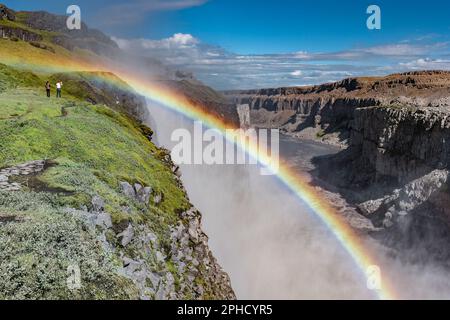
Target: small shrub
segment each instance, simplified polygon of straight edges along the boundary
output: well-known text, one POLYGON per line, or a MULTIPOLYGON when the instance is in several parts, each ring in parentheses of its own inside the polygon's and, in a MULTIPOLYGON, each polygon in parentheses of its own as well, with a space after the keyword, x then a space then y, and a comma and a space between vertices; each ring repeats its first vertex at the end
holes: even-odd
POLYGON ((324 130, 320 130, 320 131, 316 133, 316 137, 320 139, 321 138, 323 138, 326 134, 324 130))

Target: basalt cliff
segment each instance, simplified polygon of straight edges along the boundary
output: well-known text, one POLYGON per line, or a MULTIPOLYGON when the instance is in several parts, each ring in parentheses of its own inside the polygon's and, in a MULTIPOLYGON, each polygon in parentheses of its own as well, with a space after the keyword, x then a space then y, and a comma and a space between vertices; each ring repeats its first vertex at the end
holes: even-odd
POLYGON ((341 145, 343 150, 337 154, 315 159, 316 173, 320 180, 337 188, 360 213, 369 218, 379 230, 375 235, 391 247, 407 253, 408 258, 418 260, 431 257, 445 262, 450 256, 448 248, 450 224, 450 199, 448 175, 450 168, 450 71, 417 71, 381 77, 345 79, 339 82, 309 87, 268 89, 226 92, 227 96, 236 103, 249 106, 250 123, 254 126, 279 128, 287 134, 341 145))
POLYGON ((228 91, 224 92, 227 97, 236 104, 249 106, 252 126, 265 127, 274 127, 282 129, 286 133, 303 137, 313 137, 334 143, 344 142, 349 138, 350 126, 355 110, 363 107, 396 105, 418 107, 435 107, 450 104, 448 81, 450 81, 450 73, 443 71, 427 71, 391 75, 386 77, 349 78, 338 82, 315 86, 237 91, 228 91))

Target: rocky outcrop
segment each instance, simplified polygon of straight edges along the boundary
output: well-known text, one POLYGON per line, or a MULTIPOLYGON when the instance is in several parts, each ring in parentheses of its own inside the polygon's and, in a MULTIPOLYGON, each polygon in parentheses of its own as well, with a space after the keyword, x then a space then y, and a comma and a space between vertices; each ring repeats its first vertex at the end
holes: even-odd
POLYGON ((0 5, 0 20, 5 20, 14 21, 16 17, 15 16, 15 12, 12 10, 1 4, 0 5))
POLYGON ((89 28, 85 23, 82 23, 80 30, 69 30, 66 25, 67 16, 56 15, 46 12, 26 12, 20 12, 23 17, 24 15, 24 23, 29 27, 38 30, 50 31, 56 33, 52 40, 56 44, 61 46, 69 50, 73 50, 76 48, 87 49, 100 54, 106 54, 119 48, 117 44, 104 34, 97 30, 89 28))
MULTIPOLYGON (((0 296, 12 298, 35 298, 68 296, 75 297, 83 296, 97 299, 107 292, 105 298, 120 299, 224 299, 236 299, 228 276, 221 268, 208 247, 208 238, 201 229, 201 215, 194 207, 178 214, 178 223, 171 225, 164 231, 152 229, 151 225, 139 219, 127 219, 119 222, 114 220, 110 211, 111 203, 98 195, 93 195, 89 206, 78 208, 63 206, 56 201, 57 193, 52 193, 50 188, 40 189, 26 179, 10 182, 13 177, 34 177, 43 173, 49 166, 45 160, 37 160, 2 169, 0 173, 0 237, 3 243, 9 242, 14 249, 2 247, 0 296), (38 251, 57 245, 52 252, 61 256, 55 260, 48 259, 52 265, 40 271, 40 280, 24 279, 28 274, 20 266, 8 272, 7 268, 13 268, 11 261, 5 258, 14 250, 28 244, 27 256, 35 258, 38 251), (59 265, 69 258, 82 273, 81 291, 64 287, 65 270, 59 265), (54 227, 62 230, 52 238, 55 231, 48 230, 50 223, 41 217, 43 208, 50 205, 46 201, 52 202, 51 209, 58 220, 54 227), (38 210, 32 217, 38 219, 39 223, 28 218, 20 210, 35 206, 38 210), (65 245, 68 238, 75 238, 84 244, 65 245), (22 277, 28 284, 21 286, 14 282, 17 277, 22 277), (17 210, 4 211, 13 204, 17 204, 17 210), (17 239, 12 239, 11 232, 17 235, 17 239), (41 290, 34 289, 42 285, 46 288, 41 290), (92 282, 97 293, 91 290, 92 282), (31 238, 32 243, 23 244, 31 238), (23 228, 33 230, 31 234, 23 228), (51 282, 48 277, 58 279, 51 282)), ((136 183, 121 182, 119 188, 121 193, 137 204, 138 209, 141 204, 145 209, 140 212, 132 205, 122 208, 124 215, 137 217, 141 213, 156 209, 148 203, 153 189, 136 183)))
MULTIPOLYGON (((220 267, 208 247, 208 238, 201 229, 201 214, 194 208, 181 213, 179 224, 170 227, 169 231, 165 236, 167 244, 162 244, 158 236, 145 224, 130 222, 121 230, 112 222, 110 214, 105 211, 105 201, 96 195, 92 200, 92 210, 84 210, 66 209, 67 213, 83 220, 89 226, 94 229, 98 240, 106 252, 121 257, 122 265, 115 272, 119 275, 129 279, 135 284, 141 299, 157 299, 161 300, 172 299, 182 299, 189 295, 193 298, 206 298, 235 299, 228 276, 220 267)), ((138 184, 132 185, 126 182, 120 182, 121 192, 131 199, 147 206, 148 202, 142 201, 139 195, 142 191, 149 196, 151 188, 144 188, 138 184)))
MULTIPOLYGON (((15 40, 20 40, 28 42, 34 41, 34 42, 43 40, 41 36, 36 33, 20 28, 13 27, 6 25, 0 25, 0 36, 3 38, 7 38, 15 40)), ((12 10, 1 4, 0 5, 0 20, 15 21, 16 19, 16 13, 12 10)))
POLYGON ((2 38, 14 39, 15 40, 20 40, 28 42, 38 42, 43 40, 42 36, 38 34, 19 28, 17 28, 5 26, 0 25, 0 34, 2 38))
POLYGON ((172 243, 170 250, 170 254, 175 264, 179 270, 185 270, 188 282, 194 285, 194 291, 202 296, 209 291, 211 296, 217 295, 225 299, 235 299, 235 295, 231 288, 230 280, 228 276, 219 265, 213 255, 208 246, 208 238, 201 228, 201 214, 194 208, 180 214, 184 222, 178 224, 176 227, 172 228, 172 232, 170 236, 172 243), (214 286, 195 283, 195 278, 211 279, 210 283, 216 285, 214 286))
POLYGON ((400 189, 395 189, 391 194, 379 199, 367 201, 359 205, 359 209, 367 216, 374 216, 382 220, 382 226, 389 228, 400 219, 419 207, 428 201, 432 200, 433 196, 441 192, 445 192, 446 185, 448 180, 449 174, 449 170, 435 170, 423 176, 408 183, 400 189))
POLYGON ((35 161, 32 161, 8 168, 4 168, 0 170, 0 191, 17 191, 21 189, 21 184, 17 182, 10 181, 10 178, 20 176, 24 176, 33 175, 43 171, 46 163, 44 160, 39 160, 35 161))
POLYGON ((246 128, 250 127, 251 123, 250 118, 250 109, 248 104, 243 104, 245 105, 237 105, 237 110, 239 118, 241 128, 246 128))
POLYGON ((338 179, 337 183, 356 188, 366 187, 374 183, 382 183, 386 185, 403 185, 436 169, 444 169, 450 167, 450 147, 448 143, 450 136, 450 120, 449 115, 450 107, 430 108, 417 108, 392 106, 372 107, 356 109, 349 125, 350 137, 350 144, 348 149, 333 157, 332 162, 343 169, 353 167, 350 171, 338 179))
POLYGON ((52 47, 42 43, 33 41, 28 42, 34 47, 44 50, 51 51, 49 52, 55 53, 55 51, 52 47))
POLYGON ((137 183, 134 184, 134 187, 130 184, 127 182, 120 182, 120 186, 121 192, 130 198, 142 204, 147 205, 148 205, 149 200, 152 193, 152 188, 150 187, 145 187, 137 183))

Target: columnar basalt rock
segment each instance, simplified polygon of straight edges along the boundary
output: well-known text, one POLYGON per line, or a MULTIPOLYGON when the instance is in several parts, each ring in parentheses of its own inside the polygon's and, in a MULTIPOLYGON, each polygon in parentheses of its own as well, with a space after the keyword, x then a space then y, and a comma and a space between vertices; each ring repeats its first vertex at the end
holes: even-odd
POLYGON ((435 169, 441 169, 450 167, 450 147, 449 143, 450 133, 450 108, 446 107, 434 108, 383 107, 361 108, 355 111, 354 120, 350 126, 351 138, 350 152, 357 153, 359 158, 355 161, 365 165, 373 175, 367 177, 369 183, 381 177, 389 177, 401 184, 406 183, 412 179, 419 177, 435 169))

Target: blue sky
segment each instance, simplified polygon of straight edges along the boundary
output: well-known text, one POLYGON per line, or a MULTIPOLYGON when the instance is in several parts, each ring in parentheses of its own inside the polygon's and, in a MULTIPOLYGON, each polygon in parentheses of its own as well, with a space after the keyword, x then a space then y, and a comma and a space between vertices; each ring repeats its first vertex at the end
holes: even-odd
POLYGON ((434 68, 449 69, 450 0, 408 1, 404 0, 388 1, 345 0, 341 1, 321 0, 313 1, 291 0, 208 0, 129 0, 125 2, 114 0, 67 1, 42 0, 38 1, 18 0, 3 0, 5 4, 16 9, 43 10, 64 14, 67 6, 74 3, 80 5, 85 22, 104 31, 115 38, 123 48, 159 58, 168 64, 194 72, 200 79, 220 89, 237 88, 235 87, 302 85, 337 80, 343 77, 374 74, 384 74, 398 71, 434 68), (366 26, 366 8, 371 4, 376 4, 381 7, 382 30, 368 30, 366 26))

